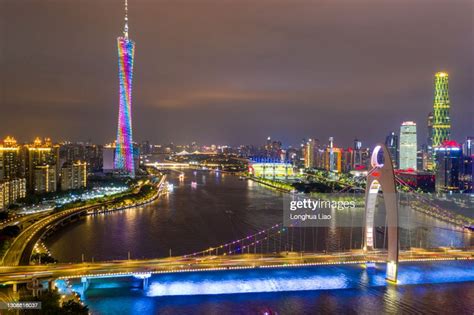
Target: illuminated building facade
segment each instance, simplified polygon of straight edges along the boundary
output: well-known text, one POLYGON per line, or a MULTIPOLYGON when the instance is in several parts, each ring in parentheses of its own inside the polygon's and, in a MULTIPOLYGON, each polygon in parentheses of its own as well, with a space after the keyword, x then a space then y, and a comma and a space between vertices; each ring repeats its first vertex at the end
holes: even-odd
POLYGON ((416 171, 417 167, 417 128, 416 123, 411 121, 407 121, 402 123, 400 130, 400 141, 399 164, 399 168, 405 170, 411 169, 416 171))
POLYGON ((314 167, 314 154, 315 148, 313 139, 309 139, 306 143, 304 147, 304 164, 305 168, 310 168, 314 167))
POLYGON ((40 138, 36 138, 33 144, 27 145, 25 147, 25 167, 27 190, 31 192, 39 193, 56 191, 56 187, 54 187, 58 181, 59 177, 59 145, 53 145, 50 139, 46 138, 43 142, 40 138), (45 183, 47 177, 48 184, 45 183))
POLYGON ((135 44, 128 36, 128 28, 127 1, 125 1, 125 23, 123 35, 117 38, 119 62, 119 87, 120 91, 119 100, 119 110, 117 136, 116 148, 114 162, 114 167, 116 171, 126 174, 134 178, 135 173, 132 136, 132 85, 135 44))
POLYGON ((14 203, 17 200, 26 196, 26 182, 23 178, 21 179, 15 179, 4 181, 0 181, 0 210, 6 210, 10 204, 14 203))
POLYGON ((65 191, 66 190, 85 188, 87 185, 87 162, 77 161, 76 162, 64 164, 61 170, 61 190, 65 191))
POLYGON ((258 163, 249 163, 249 174, 256 177, 276 179, 274 178, 286 178, 294 176, 293 165, 290 163, 280 163, 264 162, 258 163))
POLYGON ((445 72, 439 72, 435 74, 434 87, 433 119, 432 130, 432 140, 430 141, 433 147, 438 147, 442 145, 444 141, 450 139, 451 131, 450 108, 449 90, 448 79, 448 74, 445 72))
POLYGON ((462 188, 462 184, 460 178, 463 166, 463 159, 461 147, 454 141, 445 140, 441 146, 435 147, 436 165, 437 165, 436 172, 436 190, 440 192, 454 192, 458 191, 462 188))
POLYGON ((326 151, 324 155, 324 167, 327 171, 337 173, 341 173, 342 171, 342 154, 344 150, 342 148, 338 148, 330 145, 326 150, 326 151))
POLYGON ((9 180, 22 177, 21 174, 21 154, 20 147, 17 142, 13 137, 7 137, 0 146, 0 180, 9 180))
POLYGON ((34 169, 34 194, 40 194, 52 192, 56 192, 57 188, 57 172, 55 166, 46 165, 38 166, 34 169))

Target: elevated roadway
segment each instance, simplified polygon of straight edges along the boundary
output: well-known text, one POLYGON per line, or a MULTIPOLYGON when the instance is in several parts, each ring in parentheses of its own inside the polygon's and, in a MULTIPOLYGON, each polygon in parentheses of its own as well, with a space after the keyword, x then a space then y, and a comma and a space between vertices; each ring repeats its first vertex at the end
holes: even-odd
MULTIPOLYGON (((0 283, 7 284, 22 283, 30 281, 34 278, 42 279, 103 278, 112 277, 131 276, 144 273, 151 274, 241 269, 286 267, 339 264, 362 264, 368 262, 386 263, 386 251, 376 251, 368 253, 359 250, 355 251, 328 254, 322 253, 305 253, 285 252, 278 254, 248 254, 194 257, 195 258, 174 257, 158 259, 130 260, 122 260, 102 262, 66 263, 43 265, 17 266, 6 266, 0 267, 0 283)), ((474 260, 474 249, 440 249, 432 250, 415 249, 400 252, 400 262, 409 261, 474 260)))

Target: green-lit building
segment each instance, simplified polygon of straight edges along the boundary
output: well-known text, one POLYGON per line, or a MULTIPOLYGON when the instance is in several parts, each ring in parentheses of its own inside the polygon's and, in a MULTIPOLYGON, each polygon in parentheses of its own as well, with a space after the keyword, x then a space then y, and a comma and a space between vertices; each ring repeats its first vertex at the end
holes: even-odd
POLYGON ((449 87, 448 81, 450 76, 445 72, 439 72, 435 74, 434 87, 433 121, 432 130, 432 136, 431 143, 433 147, 440 147, 445 140, 450 140, 451 130, 450 110, 449 87))

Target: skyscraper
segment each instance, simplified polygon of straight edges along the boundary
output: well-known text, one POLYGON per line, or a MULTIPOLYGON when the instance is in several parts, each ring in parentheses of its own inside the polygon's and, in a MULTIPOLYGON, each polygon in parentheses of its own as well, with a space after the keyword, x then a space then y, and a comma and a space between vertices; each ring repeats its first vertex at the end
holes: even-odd
POLYGON ((116 150, 114 165, 115 170, 122 172, 134 178, 135 172, 133 154, 132 131, 132 85, 135 44, 128 36, 128 7, 127 0, 125 0, 125 21, 123 35, 117 38, 119 62, 118 60, 119 72, 119 81, 120 87, 118 124, 116 150))
POLYGON ((364 165, 363 158, 362 143, 360 140, 356 139, 354 139, 353 150, 351 166, 352 169, 359 169, 364 165))
POLYGON ((28 192, 34 192, 39 193, 55 191, 56 187, 55 186, 59 177, 59 145, 54 145, 48 137, 43 142, 40 138, 36 138, 33 143, 25 146, 25 164, 26 184, 28 192), (48 185, 45 184, 48 177, 48 185), (48 189, 42 189, 46 187, 48 189))
POLYGON ((436 173, 436 190, 442 192, 459 191, 462 186, 460 179, 462 168, 462 151, 460 145, 454 141, 444 141, 441 145, 435 148, 436 162, 437 166, 436 173))
POLYGON ((391 132, 386 138, 386 139, 385 143, 390 154, 392 160, 393 166, 396 170, 398 168, 399 158, 399 150, 398 145, 399 147, 398 135, 395 134, 395 132, 391 132))
POLYGON ((314 154, 315 148, 314 143, 312 139, 309 139, 305 145, 304 150, 304 162, 305 168, 313 168, 314 166, 314 154))
POLYGON ((411 121, 407 121, 402 123, 400 131, 400 138, 399 169, 410 169, 417 170, 417 134, 416 123, 411 121))
POLYGON ((449 140, 451 132, 450 109, 449 89, 448 82, 448 74, 445 72, 439 72, 435 74, 434 87, 433 119, 432 132, 432 141, 431 145, 434 147, 438 147, 442 145, 445 140, 449 140))
POLYGON ((21 160, 20 147, 17 142, 13 137, 7 137, 0 146, 0 180, 9 180, 21 177, 21 160))
POLYGON ((428 137, 427 141, 428 149, 429 150, 431 150, 433 145, 433 129, 434 117, 432 112, 431 111, 428 115, 427 119, 428 137))

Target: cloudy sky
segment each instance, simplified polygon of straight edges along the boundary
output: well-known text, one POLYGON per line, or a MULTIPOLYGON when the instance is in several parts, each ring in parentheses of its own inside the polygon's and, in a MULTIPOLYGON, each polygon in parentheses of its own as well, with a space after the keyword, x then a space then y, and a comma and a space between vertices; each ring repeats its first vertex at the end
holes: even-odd
MULTIPOLYGON (((285 144, 298 144, 302 138, 313 137, 326 141, 329 136, 335 136, 336 144, 349 145, 356 136, 367 145, 383 140, 391 130, 397 130, 403 120, 415 120, 419 126, 419 141, 424 142, 426 135, 426 117, 432 106, 433 74, 441 70, 449 72, 452 107, 453 135, 458 141, 474 133, 474 20, 474 1, 467 0, 180 0, 129 0, 130 37, 136 42, 136 52, 133 97, 134 139, 164 143, 172 141, 180 143, 196 140, 200 143, 259 144, 269 135, 285 144)), ((0 138, 10 134, 26 142, 36 135, 78 141, 90 139, 98 143, 109 142, 115 137, 118 108, 118 91, 116 38, 123 29, 123 0, 0 0, 0 138)))

